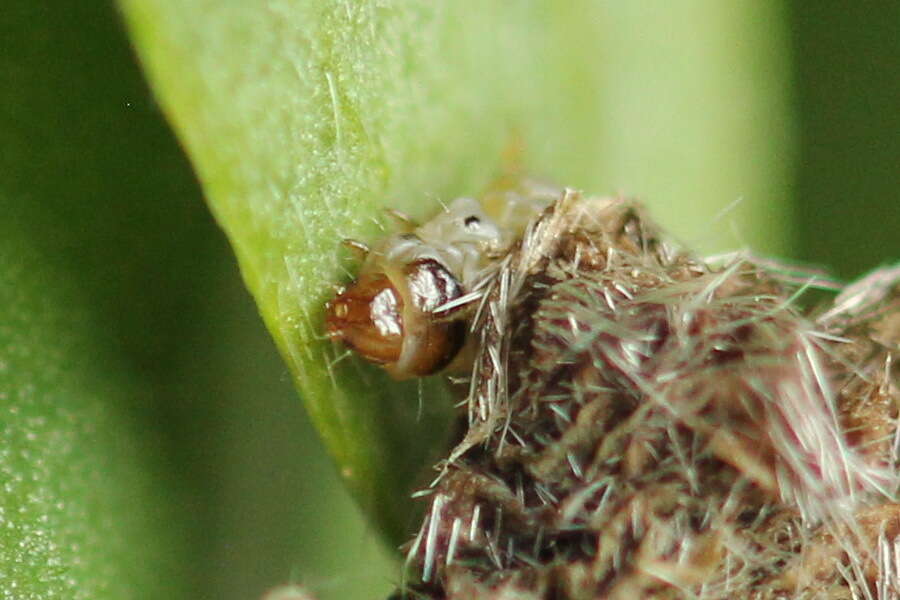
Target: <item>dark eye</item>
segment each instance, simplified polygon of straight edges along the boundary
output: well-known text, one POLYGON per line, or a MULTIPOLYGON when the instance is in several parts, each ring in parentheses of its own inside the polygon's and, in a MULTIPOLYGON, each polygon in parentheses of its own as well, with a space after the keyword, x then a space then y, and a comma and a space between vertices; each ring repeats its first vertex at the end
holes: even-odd
POLYGON ((480 225, 480 220, 477 216, 471 215, 464 220, 464 224, 467 229, 473 230, 477 229, 480 225))

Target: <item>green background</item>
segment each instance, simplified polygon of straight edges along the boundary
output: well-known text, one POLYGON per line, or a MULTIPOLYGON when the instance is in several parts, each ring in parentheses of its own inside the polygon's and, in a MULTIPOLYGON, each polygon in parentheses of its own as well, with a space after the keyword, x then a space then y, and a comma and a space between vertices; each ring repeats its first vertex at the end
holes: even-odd
MULTIPOLYGON (((240 234, 216 194, 215 162, 204 158, 220 122, 246 137, 246 124, 226 118, 255 81, 216 82, 216 72, 230 73, 229 43, 253 49, 258 28, 287 23, 300 28, 278 33, 289 41, 356 5, 329 2, 316 14, 264 14, 255 23, 233 2, 123 2, 159 96, 149 91, 118 8, 108 3, 7 1, 0 15, 0 476, 0 598, 258 598, 267 587, 289 581, 306 584, 324 599, 385 597, 397 575, 375 532, 384 525, 364 520, 342 487, 300 404, 291 379, 238 272, 233 252, 210 213, 194 171, 165 117, 172 118, 211 197, 210 202, 240 249, 240 234)), ((390 55, 372 68, 383 78, 432 73, 405 90, 413 99, 383 107, 387 149, 354 162, 377 174, 371 188, 401 195, 427 215, 421 194, 468 193, 495 168, 509 128, 504 110, 524 120, 531 165, 542 174, 598 192, 624 191, 644 197, 664 224, 706 251, 740 246, 823 264, 847 278, 899 257, 900 53, 897 3, 752 3, 676 2, 662 12, 645 3, 544 3, 539 10, 492 8, 448 14, 439 47, 473 54, 435 53, 394 74, 390 55), (495 44, 505 52, 485 58, 477 53, 495 44), (740 196, 738 208, 715 217, 740 196)), ((290 111, 297 98, 279 99, 277 86, 248 101, 263 115, 290 111)), ((257 140, 258 147, 312 149, 326 141, 289 136, 257 140)), ((422 17, 408 1, 381 22, 408 24, 410 37, 422 17)), ((261 66, 277 71, 280 54, 299 50, 267 44, 261 66)), ((237 146, 232 160, 245 159, 252 176, 256 155, 237 146)), ((338 54, 354 43, 333 35, 338 54)), ((432 40, 415 38, 408 44, 431 48, 432 40)), ((312 166, 320 178, 330 175, 326 166, 312 166)))

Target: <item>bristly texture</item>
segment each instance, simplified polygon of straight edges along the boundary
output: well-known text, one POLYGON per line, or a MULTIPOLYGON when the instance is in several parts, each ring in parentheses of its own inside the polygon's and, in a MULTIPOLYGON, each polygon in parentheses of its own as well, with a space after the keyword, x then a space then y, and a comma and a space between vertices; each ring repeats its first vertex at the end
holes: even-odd
POLYGON ((818 318, 800 313, 793 300, 799 290, 774 270, 742 257, 716 268, 663 241, 635 202, 617 198, 585 198, 570 189, 529 228, 520 244, 483 279, 471 329, 479 347, 466 400, 468 429, 425 496, 430 504, 423 526, 408 548, 409 579, 400 597, 464 599, 833 598, 900 598, 900 505, 896 505, 898 437, 898 369, 893 358, 900 350, 900 268, 882 270, 846 290, 818 318))

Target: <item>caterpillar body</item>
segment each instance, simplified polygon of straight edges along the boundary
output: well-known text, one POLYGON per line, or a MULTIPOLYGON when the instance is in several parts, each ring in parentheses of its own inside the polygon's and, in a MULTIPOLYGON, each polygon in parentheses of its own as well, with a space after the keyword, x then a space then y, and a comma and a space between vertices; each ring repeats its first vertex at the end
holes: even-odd
POLYGON ((357 278, 326 305, 326 332, 331 338, 344 344, 366 359, 382 366, 397 380, 433 374, 448 366, 463 348, 466 336, 466 313, 462 303, 453 303, 465 295, 485 268, 508 252, 521 237, 529 222, 560 195, 561 190, 529 180, 520 180, 514 185, 489 192, 480 200, 464 197, 453 200, 434 218, 408 231, 389 236, 368 252, 357 278))

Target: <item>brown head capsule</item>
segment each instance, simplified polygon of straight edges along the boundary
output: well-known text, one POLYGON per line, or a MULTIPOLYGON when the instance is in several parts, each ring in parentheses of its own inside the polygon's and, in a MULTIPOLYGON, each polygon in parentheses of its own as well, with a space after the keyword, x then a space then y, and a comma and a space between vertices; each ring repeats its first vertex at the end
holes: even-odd
POLYGON ((343 291, 326 306, 326 330, 329 336, 339 339, 366 359, 379 364, 395 363, 401 356, 403 338, 402 299, 386 275, 382 273, 363 274, 347 289, 343 291))
POLYGON ((380 264, 376 261, 364 268, 359 278, 326 306, 326 330, 329 336, 341 341, 368 360, 383 365, 394 378, 402 379, 435 373, 444 367, 456 356, 464 341, 465 323, 451 317, 452 310, 438 313, 437 308, 463 295, 463 290, 456 278, 437 260, 423 257, 408 264, 380 264))

